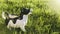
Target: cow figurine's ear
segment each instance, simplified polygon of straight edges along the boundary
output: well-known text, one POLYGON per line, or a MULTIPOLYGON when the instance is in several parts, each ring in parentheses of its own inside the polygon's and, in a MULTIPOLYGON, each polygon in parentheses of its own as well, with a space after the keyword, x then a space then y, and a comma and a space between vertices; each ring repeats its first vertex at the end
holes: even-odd
POLYGON ((29 12, 28 15, 32 14, 33 9, 31 8, 29 8, 29 12))
POLYGON ((22 14, 25 10, 25 8, 23 7, 21 7, 21 12, 22 14))
POLYGON ((33 10, 31 7, 30 11, 32 12, 33 10))

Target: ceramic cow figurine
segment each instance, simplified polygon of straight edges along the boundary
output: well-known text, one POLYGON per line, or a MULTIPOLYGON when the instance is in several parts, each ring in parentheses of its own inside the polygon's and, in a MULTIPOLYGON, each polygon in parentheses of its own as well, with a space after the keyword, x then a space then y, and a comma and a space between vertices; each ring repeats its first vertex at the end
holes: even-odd
POLYGON ((28 14, 29 16, 32 12, 32 9, 28 8, 21 8, 21 11, 20 16, 12 15, 8 13, 2 12, 2 16, 5 20, 5 22, 7 26, 7 28, 11 30, 11 28, 19 28, 23 31, 25 32, 26 31, 25 28, 26 25, 28 20, 28 14), (7 14, 8 16, 8 18, 4 15, 7 14))

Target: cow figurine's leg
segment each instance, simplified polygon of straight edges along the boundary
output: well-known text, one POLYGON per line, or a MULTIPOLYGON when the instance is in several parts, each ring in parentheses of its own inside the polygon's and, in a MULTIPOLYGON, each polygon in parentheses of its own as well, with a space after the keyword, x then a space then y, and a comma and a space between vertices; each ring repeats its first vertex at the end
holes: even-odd
POLYGON ((8 24, 7 27, 10 31, 11 29, 11 28, 8 24))
POLYGON ((8 23, 7 28, 11 30, 11 26, 14 27, 14 25, 11 19, 8 23))
POLYGON ((22 31, 26 32, 26 31, 24 26, 20 27, 22 31))

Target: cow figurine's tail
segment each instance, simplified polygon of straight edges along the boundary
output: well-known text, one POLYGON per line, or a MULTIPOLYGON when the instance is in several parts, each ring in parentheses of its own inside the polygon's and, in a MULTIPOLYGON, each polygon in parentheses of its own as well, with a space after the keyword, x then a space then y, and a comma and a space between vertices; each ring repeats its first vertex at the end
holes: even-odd
POLYGON ((6 19, 5 12, 2 12, 2 18, 5 19, 6 19))
POLYGON ((6 12, 2 12, 2 18, 6 19, 7 18, 14 18, 19 17, 17 15, 13 15, 6 12), (5 17, 5 15, 6 15, 6 16, 5 17))

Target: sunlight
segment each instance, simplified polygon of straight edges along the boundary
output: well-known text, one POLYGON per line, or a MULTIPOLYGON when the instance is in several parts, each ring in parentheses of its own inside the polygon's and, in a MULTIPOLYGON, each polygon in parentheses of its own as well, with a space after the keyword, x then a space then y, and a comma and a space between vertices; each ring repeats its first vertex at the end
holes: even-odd
POLYGON ((57 4, 60 4, 60 0, 55 0, 57 4))
POLYGON ((50 7, 58 13, 60 13, 60 0, 53 0, 49 1, 48 5, 49 3, 49 7, 50 7))

